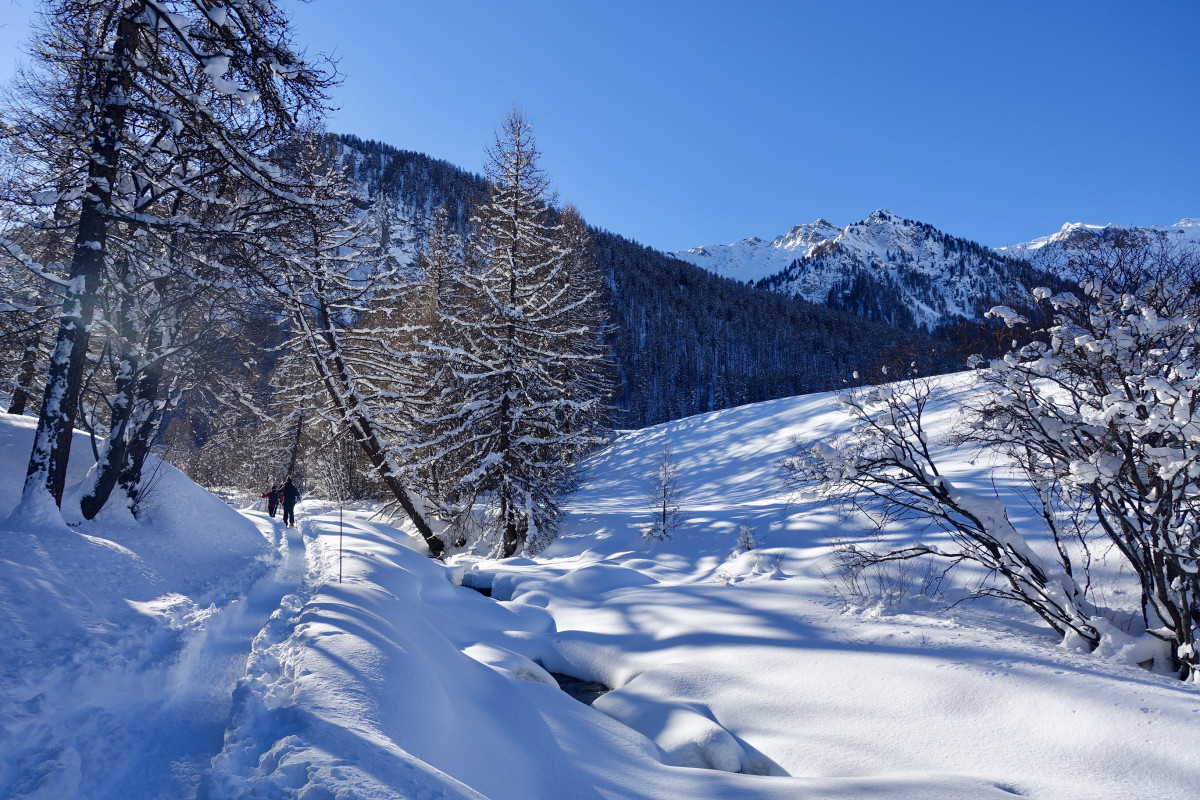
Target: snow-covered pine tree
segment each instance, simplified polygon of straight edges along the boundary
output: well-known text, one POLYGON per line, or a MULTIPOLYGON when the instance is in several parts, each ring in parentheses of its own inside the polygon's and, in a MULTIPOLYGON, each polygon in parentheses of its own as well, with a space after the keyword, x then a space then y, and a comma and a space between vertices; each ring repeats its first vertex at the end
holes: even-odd
POLYGON ((580 454, 595 446, 598 436, 587 413, 604 399, 579 397, 567 381, 586 364, 594 363, 595 351, 578 346, 584 335, 578 316, 582 308, 597 299, 590 291, 573 295, 571 243, 553 209, 548 177, 540 167, 530 124, 519 111, 510 113, 488 154, 489 199, 477 208, 468 248, 468 269, 463 272, 463 292, 471 306, 471 318, 461 320, 462 362, 457 375, 462 394, 458 408, 464 452, 472 454, 474 469, 462 479, 469 495, 489 498, 489 532, 494 548, 505 556, 541 549, 557 534, 558 498, 580 454))
POLYGON ((419 364, 424 389, 415 406, 407 460, 421 489, 447 523, 456 528, 450 538, 460 542, 464 534, 458 528, 473 498, 463 495, 463 479, 474 463, 472 446, 463 426, 460 406, 463 390, 458 374, 463 371, 465 339, 459 333, 472 315, 470 304, 463 294, 463 273, 465 266, 462 242, 451 226, 449 213, 444 206, 434 210, 425 244, 418 256, 417 265, 423 277, 414 291, 411 337, 400 349, 407 348, 419 364))
POLYGON ((312 371, 310 398, 321 417, 337 428, 346 430, 366 455, 374 472, 416 527, 434 557, 440 556, 445 546, 431 526, 420 497, 410 488, 408 469, 399 456, 412 428, 411 412, 422 392, 402 366, 409 354, 394 349, 398 329, 406 327, 406 286, 397 275, 381 265, 377 250, 377 232, 356 212, 352 190, 345 175, 337 167, 335 138, 312 136, 294 143, 288 158, 305 173, 321 176, 310 202, 292 208, 290 221, 264 242, 264 257, 258 265, 264 285, 280 300, 291 324, 293 351, 306 357, 312 371))
MULTIPOLYGON (((74 244, 65 281, 61 321, 50 362, 38 430, 30 459, 23 503, 61 502, 85 359, 103 283, 111 279, 117 242, 141 235, 202 234, 219 223, 222 236, 251 224, 262 205, 295 203, 304 193, 270 158, 270 148, 301 116, 321 110, 329 77, 305 63, 291 48, 285 16, 270 3, 212 4, 204 0, 50 0, 36 38, 34 67, 17 80, 16 107, 5 115, 4 134, 14 154, 28 163, 29 195, 40 206, 68 203, 74 244), (198 212, 201 207, 221 214, 221 223, 198 212)), ((19 247, 6 240, 3 250, 22 259, 19 247)), ((28 267, 49 274, 43 267, 23 257, 28 267)))

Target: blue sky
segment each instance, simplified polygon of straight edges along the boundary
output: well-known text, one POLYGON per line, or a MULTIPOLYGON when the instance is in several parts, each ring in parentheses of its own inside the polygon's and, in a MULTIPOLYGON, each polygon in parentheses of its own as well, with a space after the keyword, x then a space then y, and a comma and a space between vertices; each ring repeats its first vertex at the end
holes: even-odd
MULTIPOLYGON (((882 207, 994 247, 1051 233, 1064 222, 1165 224, 1200 215, 1200 2, 870 2, 669 2, 609 0, 602 2, 389 2, 361 0, 278 0, 293 15, 296 39, 312 53, 334 54, 344 75, 329 128, 421 151, 479 172, 494 130, 514 104, 532 118, 545 165, 560 195, 595 224, 664 250, 776 235, 819 216, 843 226, 882 207)), ((11 71, 14 42, 22 40, 32 0, 0 0, 0 75, 11 71)))

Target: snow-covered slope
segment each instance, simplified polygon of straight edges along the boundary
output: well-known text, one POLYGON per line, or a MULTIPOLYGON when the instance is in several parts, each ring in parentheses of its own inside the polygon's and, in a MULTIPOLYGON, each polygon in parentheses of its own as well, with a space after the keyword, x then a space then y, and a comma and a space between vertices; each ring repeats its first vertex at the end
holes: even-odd
POLYGON ((1200 252, 1200 218, 1186 218, 1170 226, 1133 226, 1113 224, 1097 225, 1078 223, 1066 223, 1056 233, 1026 242, 998 248, 998 252, 1021 258, 1061 274, 1069 273, 1071 260, 1083 250, 1096 244, 1130 240, 1162 244, 1200 252))
POLYGON ((790 232, 769 242, 754 238, 727 245, 705 246, 675 253, 679 257, 711 271, 784 293, 907 327, 922 326, 929 328, 958 319, 975 319, 993 305, 1018 303, 1036 277, 1025 262, 946 234, 933 227, 881 210, 840 230, 824 220, 793 227, 790 232))
MULTIPOLYGON (((931 590, 914 571, 857 597, 837 592, 830 549, 838 542, 872 543, 876 534, 824 504, 781 492, 775 466, 798 440, 822 439, 847 427, 833 396, 815 395, 740 407, 627 433, 590 461, 581 490, 570 500, 563 537, 537 559, 430 561, 411 537, 372 517, 372 508, 337 510, 310 500, 300 505, 298 531, 247 507, 239 516, 170 470, 147 523, 116 515, 94 523, 0 526, 0 797, 19 799, 308 798, 506 800, 714 798, 1037 798, 1049 800, 1191 796, 1200 779, 1200 753, 1192 745, 1200 704, 1197 688, 1140 668, 1115 640, 1093 655, 1064 646, 1030 614, 992 599, 957 603, 982 575, 964 573, 931 590), (645 480, 668 444, 680 468, 685 524, 661 545, 645 544, 645 480), (560 690, 553 672, 611 686, 590 708, 560 690), (743 527, 756 541, 752 550, 736 546, 743 527), (492 589, 487 598, 459 583, 492 589)), ((937 443, 955 418, 949 400, 972 387, 961 376, 945 380, 930 410, 931 434, 949 478, 978 491, 1012 488, 968 454, 937 443)), ((33 421, 0 417, 0 520, 14 505, 33 421)), ((1127 607, 1136 596, 1102 556, 1095 565, 1113 589, 1098 601, 1127 607)), ((916 527, 888 530, 890 544, 914 538, 950 546, 916 527)), ((1013 502, 1012 521, 1022 527, 1027 509, 1013 502)))

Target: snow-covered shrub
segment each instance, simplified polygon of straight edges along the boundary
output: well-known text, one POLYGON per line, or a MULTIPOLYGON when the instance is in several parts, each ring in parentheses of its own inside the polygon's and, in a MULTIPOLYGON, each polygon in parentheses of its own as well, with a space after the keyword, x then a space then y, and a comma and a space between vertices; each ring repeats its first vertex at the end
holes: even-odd
POLYGON ((738 541, 736 547, 730 554, 725 564, 718 568, 715 576, 727 584, 735 584, 746 580, 765 577, 774 578, 779 576, 780 556, 760 550, 764 543, 761 537, 757 536, 754 527, 744 520, 739 526, 737 531, 738 541))
POLYGON ((739 524, 738 533, 738 540, 734 556, 757 549, 759 545, 755 530, 752 526, 745 522, 739 524))
MULTIPOLYGON (((1013 526, 999 497, 977 496, 951 484, 937 469, 923 415, 932 393, 930 383, 914 378, 850 391, 841 397, 845 410, 858 421, 852 432, 840 440, 803 446, 783 466, 793 485, 819 483, 885 524, 894 519, 925 520, 949 533, 956 546, 950 553, 919 543, 888 551, 846 554, 856 568, 929 556, 976 562, 1002 578, 986 592, 1024 602, 1059 633, 1095 649, 1101 642, 1103 625, 1092 621, 1097 612, 1085 593, 1091 579, 1086 564, 1073 563, 1066 541, 1082 541, 1098 530, 1133 569, 1142 587, 1142 612, 1146 633, 1167 643, 1169 666, 1184 680, 1198 675, 1197 636, 1200 624, 1200 328, 1200 266, 1194 258, 1162 250, 1112 248, 1075 267, 1083 279, 1078 293, 1036 289, 1033 296, 1051 322, 1034 340, 983 367, 989 392, 970 408, 964 443, 1003 451, 1024 474, 1056 552, 1057 560, 1045 561, 1013 526)), ((1023 317, 1002 307, 992 313, 1010 325, 1022 324, 1023 317)))
POLYGON ((911 377, 886 385, 851 390, 840 397, 845 411, 858 421, 851 432, 837 441, 798 446, 796 453, 782 464, 787 481, 797 487, 819 484, 826 493, 843 498, 876 521, 880 528, 897 519, 931 523, 948 534, 957 547, 945 554, 935 545, 919 543, 884 552, 857 551, 856 557, 865 565, 936 556, 977 563, 1001 578, 984 593, 1015 600, 1030 607, 1059 634, 1078 636, 1094 649, 1100 638, 1081 605, 1083 595, 1068 570, 1061 565, 1044 561, 1010 522, 1001 499, 973 494, 953 484, 942 474, 934 458, 924 414, 933 392, 930 380, 911 377))
MULTIPOLYGON (((971 438, 983 445, 999 447, 1012 456, 1038 492, 1045 520, 1059 541, 1058 510, 1078 505, 1090 510, 1089 520, 1126 560, 1140 581, 1145 632, 1169 644, 1171 665, 1184 680, 1198 674, 1197 632, 1200 620, 1200 265, 1194 257, 1152 248, 1110 248, 1076 267, 1084 277, 1078 293, 1033 292, 1052 322, 1045 335, 986 366, 985 373, 993 390, 978 411, 971 438)), ((1010 325, 1021 320, 998 310, 1010 325)))
POLYGON ((891 561, 881 560, 851 543, 845 542, 834 545, 832 552, 832 567, 821 572, 828 592, 845 607, 878 607, 888 610, 896 609, 912 599, 941 600, 947 567, 938 563, 938 559, 932 556, 891 561))

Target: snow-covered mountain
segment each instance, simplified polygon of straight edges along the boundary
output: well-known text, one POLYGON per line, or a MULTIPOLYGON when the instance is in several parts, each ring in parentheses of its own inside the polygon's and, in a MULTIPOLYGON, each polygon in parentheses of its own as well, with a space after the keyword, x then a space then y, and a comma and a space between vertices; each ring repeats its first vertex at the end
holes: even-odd
POLYGON ((878 210, 865 219, 840 229, 822 218, 809 225, 799 225, 769 242, 755 237, 731 244, 699 247, 674 253, 677 257, 713 272, 786 294, 906 327, 932 328, 959 319, 977 319, 994 304, 1019 302, 1033 283, 1045 281, 1026 261, 947 234, 927 224, 902 218, 886 210, 878 210))
POLYGON ((796 225, 786 233, 768 242, 755 236, 727 245, 701 246, 673 253, 677 257, 713 272, 746 282, 755 282, 780 273, 796 260, 810 257, 818 247, 834 240, 842 233, 842 229, 822 218, 813 223, 796 225))
POLYGON ((1043 268, 1062 274, 1069 274, 1071 261, 1084 250, 1095 245, 1129 240, 1167 245, 1200 252, 1200 218, 1185 218, 1171 226, 1133 226, 1114 224, 1099 225, 1080 223, 1066 223, 1056 233, 1026 242, 998 248, 998 252, 1024 259, 1043 268))

